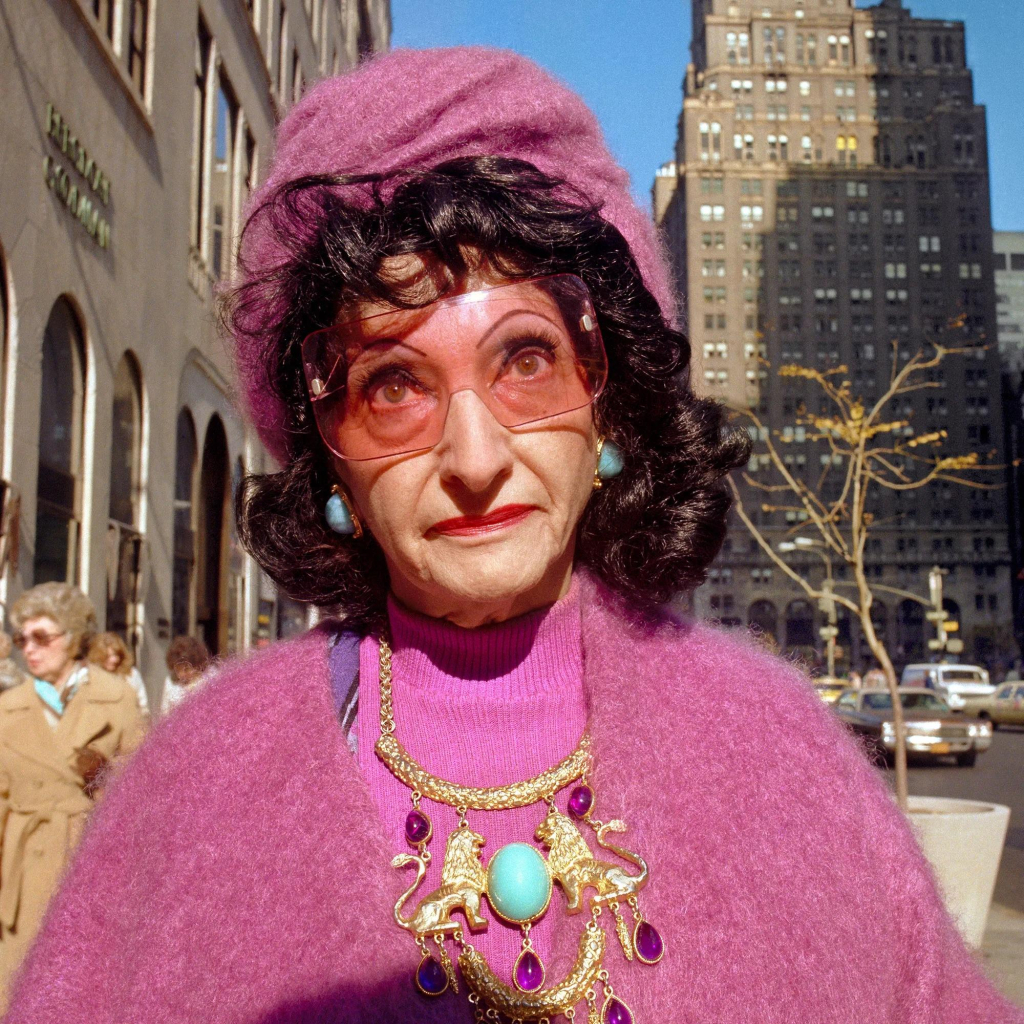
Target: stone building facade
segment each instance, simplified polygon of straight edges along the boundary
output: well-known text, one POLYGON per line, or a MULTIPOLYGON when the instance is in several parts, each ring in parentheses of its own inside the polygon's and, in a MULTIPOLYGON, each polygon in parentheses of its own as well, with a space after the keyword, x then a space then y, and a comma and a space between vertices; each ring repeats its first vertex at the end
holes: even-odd
POLYGON ((389 45, 391 8, 387 0, 27 0, 7 7, 0 25, 0 70, 4 83, 0 128, 4 187, 0 205, 0 487, 4 501, 0 596, 5 608, 26 588, 44 580, 74 581, 94 599, 102 626, 119 632, 130 642, 153 697, 159 696, 166 646, 172 634, 195 633, 221 656, 270 640, 288 618, 274 589, 239 547, 233 530, 232 489, 242 473, 267 467, 269 460, 234 408, 229 356, 216 328, 214 290, 230 274, 243 204, 270 164, 275 123, 309 84, 389 45))
MULTIPOLYGON (((897 411, 919 432, 946 430, 951 452, 976 452, 997 464, 1003 457, 998 363, 984 108, 974 102, 962 23, 916 18, 896 0, 861 9, 850 0, 693 0, 692 60, 686 71, 676 153, 655 178, 654 202, 673 257, 694 350, 694 382, 736 409, 754 408, 773 431, 787 432, 787 462, 807 481, 820 472, 825 453, 792 425, 798 409, 811 395, 804 381, 778 378, 773 369, 789 363, 824 369, 845 364, 854 390, 869 400, 885 391, 894 356, 902 362, 933 340, 971 350, 946 360, 933 388, 901 398, 897 411)), ((971 657, 993 662, 1016 654, 1011 625, 1010 569, 1004 492, 941 484, 897 498, 884 492, 871 511, 881 523, 869 545, 869 572, 880 596, 875 615, 898 664, 926 656, 931 631, 922 605, 895 592, 929 595, 928 572, 934 564, 944 569, 945 604, 971 657)), ((782 646, 821 657, 823 614, 780 574, 738 523, 697 599, 697 610, 738 626, 752 624, 774 634, 782 646)), ((801 532, 796 514, 756 513, 774 545, 801 532)), ((866 665, 867 647, 840 613, 841 664, 866 665)), ((826 569, 820 552, 809 548, 798 570, 818 582, 826 569)), ((846 567, 835 565, 842 586, 846 567)))

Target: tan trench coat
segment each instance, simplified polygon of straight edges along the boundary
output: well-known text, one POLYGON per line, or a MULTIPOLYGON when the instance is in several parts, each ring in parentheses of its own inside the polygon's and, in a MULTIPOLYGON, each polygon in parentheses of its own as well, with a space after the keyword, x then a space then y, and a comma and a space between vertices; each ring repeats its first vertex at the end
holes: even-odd
POLYGON ((28 949, 94 802, 83 790, 84 780, 74 768, 77 750, 88 746, 110 759, 131 752, 142 738, 142 721, 135 692, 123 678, 90 665, 88 679, 75 691, 55 729, 49 724, 31 680, 0 694, 0 917, 0 1010, 5 1006, 10 979, 28 949))

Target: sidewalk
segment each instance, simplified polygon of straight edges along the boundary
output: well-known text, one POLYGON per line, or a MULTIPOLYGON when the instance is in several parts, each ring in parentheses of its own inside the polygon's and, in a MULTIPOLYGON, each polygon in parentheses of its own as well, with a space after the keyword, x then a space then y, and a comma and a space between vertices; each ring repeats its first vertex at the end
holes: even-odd
POLYGON ((998 904, 993 903, 990 909, 980 955, 986 971, 1003 994, 1018 1005, 1024 1007, 1024 914, 998 904))

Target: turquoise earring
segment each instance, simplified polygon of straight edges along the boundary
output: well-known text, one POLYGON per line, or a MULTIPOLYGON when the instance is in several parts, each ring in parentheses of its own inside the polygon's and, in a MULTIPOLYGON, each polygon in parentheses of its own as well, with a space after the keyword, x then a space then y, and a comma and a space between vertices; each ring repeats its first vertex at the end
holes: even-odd
POLYGON ((602 486, 603 481, 614 477, 620 474, 624 467, 623 451, 613 442, 602 437, 598 439, 597 452, 598 459, 594 477, 593 490, 599 490, 602 486))
POLYGON ((363 529, 359 519, 352 508, 348 497, 338 485, 334 485, 331 495, 325 506, 325 517, 329 527, 333 531, 341 535, 351 536, 355 539, 362 537, 363 529))

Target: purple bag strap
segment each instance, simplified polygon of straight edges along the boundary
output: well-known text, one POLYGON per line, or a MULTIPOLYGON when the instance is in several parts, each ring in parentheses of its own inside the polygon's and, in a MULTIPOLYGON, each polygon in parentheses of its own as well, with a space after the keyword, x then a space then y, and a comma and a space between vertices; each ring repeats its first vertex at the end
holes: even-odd
POLYGON ((332 695, 338 719, 347 737, 354 726, 358 705, 359 657, 360 636, 354 632, 342 629, 337 634, 329 655, 329 673, 332 695))

